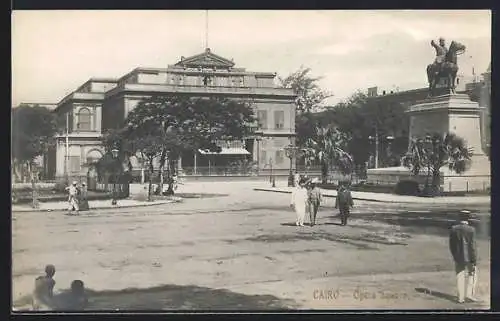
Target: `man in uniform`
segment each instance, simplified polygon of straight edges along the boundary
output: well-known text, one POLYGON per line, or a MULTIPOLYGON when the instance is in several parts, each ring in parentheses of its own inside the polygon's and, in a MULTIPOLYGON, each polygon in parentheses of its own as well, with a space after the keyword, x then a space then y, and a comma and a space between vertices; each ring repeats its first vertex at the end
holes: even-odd
POLYGON ((457 282, 458 302, 463 304, 465 300, 476 302, 474 295, 477 279, 477 270, 476 266, 477 260, 477 253, 475 228, 469 224, 472 212, 465 210, 459 213, 460 222, 451 228, 449 238, 449 246, 455 265, 456 278, 457 282))
POLYGON ((339 186, 336 199, 335 208, 338 208, 340 211, 341 221, 341 225, 343 226, 347 225, 348 216, 350 215, 350 209, 353 205, 353 200, 350 192, 346 185, 348 185, 345 183, 340 183, 339 186))
POLYGON ((445 39, 441 37, 438 44, 433 40, 431 42, 431 46, 435 47, 436 53, 436 57, 434 63, 439 66, 445 61, 446 53, 447 55, 448 50, 446 47, 445 39))

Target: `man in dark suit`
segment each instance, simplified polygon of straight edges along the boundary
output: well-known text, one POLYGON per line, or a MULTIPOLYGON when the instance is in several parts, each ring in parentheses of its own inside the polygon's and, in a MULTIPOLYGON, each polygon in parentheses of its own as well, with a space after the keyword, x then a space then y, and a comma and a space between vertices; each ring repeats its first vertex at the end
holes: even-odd
POLYGON ((353 200, 350 192, 347 186, 347 183, 343 182, 345 183, 341 183, 338 190, 335 204, 335 208, 337 208, 340 210, 341 224, 343 226, 347 225, 348 216, 350 215, 350 208, 353 207, 353 200))
POLYGON ((474 294, 477 278, 477 271, 476 267, 477 259, 476 237, 475 228, 468 223, 471 218, 471 211, 460 211, 460 222, 452 227, 450 231, 449 242, 450 251, 452 255, 455 265, 457 283, 458 299, 458 303, 462 303, 466 300, 475 302, 474 294))

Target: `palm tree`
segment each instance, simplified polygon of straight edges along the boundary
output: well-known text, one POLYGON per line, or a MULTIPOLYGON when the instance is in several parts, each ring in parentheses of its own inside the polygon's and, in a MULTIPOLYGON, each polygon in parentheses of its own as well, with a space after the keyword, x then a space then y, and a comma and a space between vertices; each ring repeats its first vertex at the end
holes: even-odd
POLYGON ((439 189, 441 174, 440 169, 447 165, 450 170, 458 174, 462 173, 468 169, 471 163, 472 149, 467 146, 465 140, 453 133, 447 133, 444 135, 438 134, 428 135, 424 138, 416 138, 411 141, 409 150, 403 158, 403 165, 411 170, 413 175, 419 175, 422 170, 425 170, 426 176, 426 180, 424 194, 430 196, 436 195, 439 189))
POLYGON ((349 140, 348 136, 337 129, 332 127, 325 128, 325 127, 316 126, 313 131, 313 135, 305 142, 304 157, 309 160, 317 160, 321 165, 321 174, 323 184, 326 184, 329 171, 334 164, 338 167, 342 174, 347 175, 351 174, 353 169, 353 158, 346 152, 344 150, 349 140))

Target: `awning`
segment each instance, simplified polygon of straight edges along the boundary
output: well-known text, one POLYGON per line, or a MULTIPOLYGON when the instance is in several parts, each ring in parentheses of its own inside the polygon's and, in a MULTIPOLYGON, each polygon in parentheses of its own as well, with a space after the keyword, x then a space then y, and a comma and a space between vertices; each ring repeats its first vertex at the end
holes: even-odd
POLYGON ((200 154, 205 155, 250 155, 250 154, 246 149, 242 148, 222 148, 221 152, 219 153, 215 152, 211 152, 208 150, 199 150, 200 154))

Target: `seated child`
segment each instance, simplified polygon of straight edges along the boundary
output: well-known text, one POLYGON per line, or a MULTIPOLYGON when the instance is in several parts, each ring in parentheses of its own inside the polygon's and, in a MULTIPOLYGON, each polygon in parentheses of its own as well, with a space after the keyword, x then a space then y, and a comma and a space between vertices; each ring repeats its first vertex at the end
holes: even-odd
POLYGON ((51 306, 53 297, 53 289, 55 285, 55 281, 53 277, 55 274, 55 269, 54 265, 47 265, 45 268, 45 276, 40 276, 35 279, 35 287, 33 295, 33 300, 32 305, 34 310, 49 310, 51 306))

